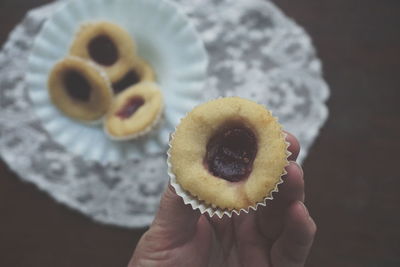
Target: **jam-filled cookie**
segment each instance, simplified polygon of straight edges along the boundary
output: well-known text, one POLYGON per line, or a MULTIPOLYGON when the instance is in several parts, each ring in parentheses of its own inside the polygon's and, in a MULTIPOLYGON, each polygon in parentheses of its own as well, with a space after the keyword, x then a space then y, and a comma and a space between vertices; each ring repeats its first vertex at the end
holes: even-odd
POLYGON ((94 64, 75 57, 67 57, 54 66, 49 76, 48 83, 49 96, 54 105, 66 115, 74 119, 86 122, 92 122, 100 120, 106 114, 112 103, 113 95, 110 82, 104 72, 94 64))
POLYGON ((287 163, 287 144, 280 125, 267 109, 254 102, 236 97, 218 99, 199 106, 189 113, 181 122, 172 137, 169 154, 170 171, 176 177, 176 181, 191 197, 220 210, 240 210, 255 206, 260 203, 274 191, 282 176, 287 163))
POLYGON ((119 140, 126 140, 138 137, 150 131, 157 123, 159 121, 164 107, 162 94, 155 83, 141 83, 127 89, 123 92, 117 95, 106 118, 104 126, 106 132, 112 139, 119 140))
POLYGON ((82 25, 74 40, 70 49, 70 54, 85 59, 90 59, 102 67, 106 72, 112 83, 116 82, 122 78, 127 72, 131 65, 135 61, 136 55, 136 46, 134 41, 131 37, 129 33, 117 25, 109 22, 104 21, 102 22, 90 22, 82 25))
POLYGON ((137 58, 131 65, 128 70, 122 78, 114 82, 113 82, 112 86, 115 94, 118 94, 130 87, 142 82, 155 82, 155 74, 151 66, 145 61, 141 59, 137 58))

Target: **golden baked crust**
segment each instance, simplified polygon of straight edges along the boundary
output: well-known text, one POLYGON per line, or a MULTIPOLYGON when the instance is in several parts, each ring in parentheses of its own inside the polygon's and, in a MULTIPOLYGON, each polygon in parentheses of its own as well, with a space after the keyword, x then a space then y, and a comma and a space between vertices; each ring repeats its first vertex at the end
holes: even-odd
POLYGON ((121 79, 114 82, 112 86, 115 94, 118 94, 130 87, 131 87, 139 83, 146 82, 154 82, 156 79, 155 74, 151 66, 144 60, 137 57, 134 62, 132 62, 128 70, 121 79))
POLYGON ((70 50, 71 55, 80 57, 84 59, 89 59, 100 65, 106 72, 112 83, 116 82, 124 76, 132 65, 132 62, 135 62, 136 58, 136 45, 129 33, 117 25, 106 21, 100 22, 91 22, 83 24, 77 34, 75 39, 72 44, 70 50), (116 60, 108 58, 108 59, 99 60, 93 57, 93 52, 91 52, 90 45, 96 38, 100 38, 99 44, 101 42, 105 51, 99 51, 95 52, 101 57, 106 55, 110 56, 110 50, 112 50, 112 54, 116 53, 116 60))
POLYGON ((66 115, 74 119, 86 122, 100 120, 107 112, 112 103, 113 95, 109 81, 105 73, 95 65, 75 57, 67 57, 54 66, 49 76, 48 83, 49 96, 54 105, 66 115), (82 89, 89 89, 84 92, 76 91, 82 89), (78 83, 83 81, 83 85, 78 83))
POLYGON ((111 138, 119 140, 131 139, 146 133, 154 127, 154 126, 159 120, 163 110, 163 100, 162 93, 154 83, 146 83, 148 82, 138 84, 129 88, 120 94, 116 96, 113 104, 106 118, 104 126, 105 127, 105 131, 111 138), (135 110, 132 115, 129 114, 121 116, 125 107, 129 107, 129 102, 136 99, 141 99, 143 100, 139 108, 135 110))
POLYGON ((173 136, 171 143, 170 155, 171 171, 176 177, 177 182, 191 195, 208 204, 221 209, 236 210, 245 209, 258 203, 263 202, 265 198, 269 196, 279 182, 287 164, 287 146, 281 127, 271 113, 262 106, 251 101, 235 97, 229 97, 215 100, 199 106, 189 113, 181 122, 173 136), (204 162, 207 152, 207 145, 210 140, 221 127, 231 121, 238 122, 253 132, 257 142, 257 150, 251 171, 247 178, 238 182, 233 182, 214 176, 208 169, 204 162))
POLYGON ((149 63, 142 59, 138 58, 136 58, 135 63, 133 68, 139 73, 140 77, 140 82, 148 81, 149 82, 153 82, 156 80, 156 76, 152 68, 149 63))

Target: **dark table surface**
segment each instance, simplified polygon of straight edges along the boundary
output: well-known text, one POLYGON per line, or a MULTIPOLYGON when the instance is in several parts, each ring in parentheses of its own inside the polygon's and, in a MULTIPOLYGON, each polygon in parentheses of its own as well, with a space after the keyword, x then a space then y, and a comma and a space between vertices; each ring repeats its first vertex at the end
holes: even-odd
MULTIPOLYGON (((396 170, 400 148, 400 0, 327 0, 311 1, 276 0, 274 2, 306 29, 312 37, 324 66, 326 79, 331 87, 332 94, 329 101, 330 117, 304 164, 306 179, 307 203, 319 229, 307 266, 320 267, 400 267, 400 193, 400 176, 396 170)), ((0 266, 10 267, 17 266, 45 267, 50 266, 126 266, 138 240, 145 230, 126 230, 97 224, 83 216, 58 204, 31 184, 22 183, 0 160, 0 266)), ((29 9, 51 1, 48 0, 0 0, 0 44, 4 44, 8 34, 29 9)))

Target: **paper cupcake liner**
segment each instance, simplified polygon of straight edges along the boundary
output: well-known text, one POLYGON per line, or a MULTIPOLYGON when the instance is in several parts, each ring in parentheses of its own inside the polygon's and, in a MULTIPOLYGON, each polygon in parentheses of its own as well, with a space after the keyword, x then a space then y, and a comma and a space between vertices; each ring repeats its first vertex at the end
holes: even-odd
MULTIPOLYGON (((292 154, 288 149, 290 143, 286 141, 288 135, 281 129, 282 133, 282 137, 284 138, 286 145, 286 164, 280 177, 273 190, 264 198, 262 202, 257 202, 254 206, 250 206, 246 209, 234 210, 224 210, 217 208, 198 199, 192 195, 187 191, 177 182, 175 174, 172 171, 172 165, 170 161, 171 155, 172 141, 176 131, 175 127, 175 131, 170 135, 169 148, 167 152, 168 159, 167 157, 168 174, 170 178, 170 183, 175 190, 176 194, 180 196, 185 204, 191 206, 193 210, 199 210, 201 214, 207 213, 209 217, 218 216, 221 220, 224 215, 231 218, 234 213, 240 215, 242 212, 248 214, 251 210, 256 211, 259 206, 266 206, 268 200, 273 200, 274 198, 273 194, 279 192, 279 186, 284 182, 282 178, 283 176, 287 175, 286 167, 288 167, 290 163, 288 159, 292 154)), ((278 121, 276 117, 274 118, 278 121)))

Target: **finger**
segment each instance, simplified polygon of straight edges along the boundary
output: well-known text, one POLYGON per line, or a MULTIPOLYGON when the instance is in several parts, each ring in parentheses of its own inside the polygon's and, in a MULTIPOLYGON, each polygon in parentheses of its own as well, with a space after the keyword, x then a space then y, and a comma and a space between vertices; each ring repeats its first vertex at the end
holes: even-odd
POLYGON ((268 248, 268 240, 260 234, 256 226, 256 211, 250 210, 248 214, 242 214, 238 216, 233 217, 234 220, 236 241, 238 251, 240 252, 242 261, 249 263, 249 266, 269 266, 269 257, 265 252, 268 248), (251 262, 255 265, 250 264, 251 262))
POLYGON ((274 200, 267 202, 267 207, 259 207, 257 214, 257 225, 259 230, 263 236, 272 242, 276 240, 281 233, 285 212, 288 206, 294 201, 304 201, 304 185, 303 172, 300 166, 296 162, 291 162, 289 166, 286 169, 288 173, 283 178, 284 183, 279 186, 279 192, 274 194, 274 200))
POLYGON ((191 235, 196 230, 196 226, 200 216, 200 214, 198 211, 194 211, 189 205, 185 205, 182 199, 175 192, 175 191, 171 185, 169 185, 163 195, 160 203, 160 207, 156 216, 155 220, 153 221, 152 228, 156 227, 158 230, 162 230, 160 234, 167 234, 173 237, 180 237, 184 238, 191 235))
POLYGON ((218 232, 222 232, 226 231, 226 229, 231 223, 233 219, 232 218, 225 215, 221 218, 215 215, 211 217, 210 218, 207 214, 206 217, 209 221, 213 228, 217 230, 218 232))
MULTIPOLYGON (((181 260, 187 260, 187 255, 170 255, 166 252, 188 243, 189 239, 193 241, 192 244, 208 244, 211 239, 210 230, 208 226, 208 222, 204 220, 200 220, 200 214, 192 209, 191 207, 184 204, 182 200, 175 192, 170 184, 163 194, 158 212, 150 228, 141 238, 137 245, 134 253, 128 266, 153 266, 158 262, 166 261, 169 256, 178 258, 181 260)), ((200 254, 208 254, 208 247, 204 245, 199 245, 196 251, 200 254)), ((203 266, 204 264, 198 265, 203 266)))
POLYGON ((296 137, 288 132, 284 132, 287 134, 286 141, 290 143, 290 145, 288 148, 289 152, 293 153, 289 157, 288 159, 291 161, 296 161, 300 151, 300 146, 299 142, 296 137))
POLYGON ((287 211, 284 229, 281 235, 272 248, 271 253, 271 259, 273 266, 280 267, 303 267, 313 242, 316 231, 316 225, 309 215, 308 211, 302 202, 298 201, 292 204, 287 211))
POLYGON ((213 228, 216 239, 216 240, 221 246, 226 247, 230 244, 232 244, 232 240, 234 232, 233 223, 233 219, 226 216, 219 218, 216 216, 210 217, 206 216, 209 221, 212 228, 213 228))
POLYGON ((299 200, 300 201, 304 202, 304 173, 302 167, 297 163, 292 161, 286 168, 287 173, 283 178, 282 176, 283 182, 279 187, 279 191, 276 196, 274 201, 279 202, 285 202, 287 203, 299 200))
MULTIPOLYGON (((241 212, 241 215, 233 214, 231 218, 225 216, 221 219, 215 217, 209 218, 210 224, 213 228, 216 236, 219 241, 226 240, 228 237, 233 238, 238 238, 241 242, 254 241, 254 237, 258 236, 258 232, 255 231, 255 212, 251 210, 247 213, 241 212)), ((232 243, 230 239, 228 243, 232 243)))

